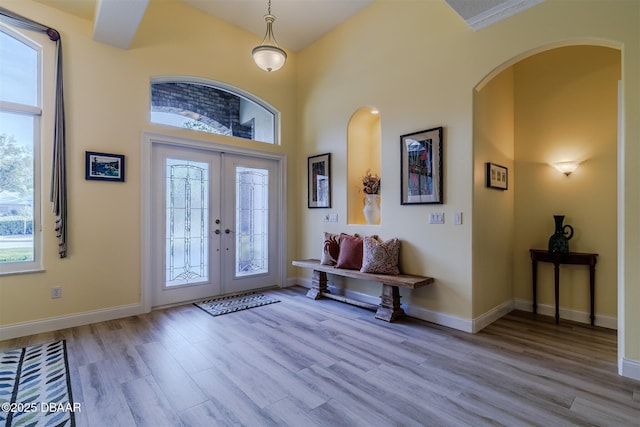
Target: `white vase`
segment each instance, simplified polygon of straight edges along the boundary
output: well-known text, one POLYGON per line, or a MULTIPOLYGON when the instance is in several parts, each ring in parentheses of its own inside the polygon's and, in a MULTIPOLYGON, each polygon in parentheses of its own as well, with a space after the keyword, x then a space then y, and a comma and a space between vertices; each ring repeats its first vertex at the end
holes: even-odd
POLYGON ((364 206, 363 211, 367 224, 380 224, 380 195, 376 194, 366 194, 364 200, 364 206))

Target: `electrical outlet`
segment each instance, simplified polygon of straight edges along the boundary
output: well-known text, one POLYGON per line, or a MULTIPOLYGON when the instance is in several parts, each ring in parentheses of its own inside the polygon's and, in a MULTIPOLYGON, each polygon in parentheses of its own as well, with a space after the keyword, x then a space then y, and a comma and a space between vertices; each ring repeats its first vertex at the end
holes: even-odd
POLYGON ((53 299, 57 299, 62 297, 62 291, 60 286, 56 286, 58 287, 52 287, 51 290, 51 298, 53 299))
POLYGON ((336 213, 332 213, 334 214, 329 214, 329 221, 332 222, 338 222, 338 214, 336 213))
POLYGON ((432 212, 430 213, 429 214, 429 223, 432 224, 444 224, 444 213, 442 212, 432 212))

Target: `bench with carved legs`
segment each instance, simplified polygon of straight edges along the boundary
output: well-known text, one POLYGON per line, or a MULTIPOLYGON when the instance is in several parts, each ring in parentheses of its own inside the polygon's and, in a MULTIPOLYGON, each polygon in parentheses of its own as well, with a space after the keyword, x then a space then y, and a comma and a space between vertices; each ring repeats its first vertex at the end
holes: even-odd
POLYGON ((397 318, 404 315, 404 311, 401 307, 400 302, 399 287, 414 289, 433 283, 434 278, 404 274, 392 275, 365 273, 355 270, 342 269, 327 265, 322 265, 319 260, 313 259, 307 260, 298 260, 291 262, 295 266, 313 270, 312 285, 306 296, 316 300, 324 297, 376 310, 375 318, 386 321, 391 322, 397 318), (374 305, 330 293, 327 286, 327 273, 340 276, 377 282, 382 283, 382 290, 381 301, 379 305, 374 305))

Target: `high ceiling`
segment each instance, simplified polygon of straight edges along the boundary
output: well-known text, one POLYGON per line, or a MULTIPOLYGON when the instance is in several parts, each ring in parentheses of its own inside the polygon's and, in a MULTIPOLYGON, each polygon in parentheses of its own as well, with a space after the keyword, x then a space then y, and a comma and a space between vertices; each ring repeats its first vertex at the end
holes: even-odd
MULTIPOLYGON (((272 0, 271 13, 277 17, 273 27, 279 45, 293 51, 301 50, 344 21, 369 5, 376 0, 272 0)), ((125 49, 128 48, 150 0, 34 0, 94 22, 94 39, 125 49)), ((262 37, 266 28, 263 17, 267 10, 267 0, 179 0, 189 5, 262 37)), ((471 28, 477 30, 522 11, 539 3, 544 0, 420 0, 424 1, 446 1, 471 28)))

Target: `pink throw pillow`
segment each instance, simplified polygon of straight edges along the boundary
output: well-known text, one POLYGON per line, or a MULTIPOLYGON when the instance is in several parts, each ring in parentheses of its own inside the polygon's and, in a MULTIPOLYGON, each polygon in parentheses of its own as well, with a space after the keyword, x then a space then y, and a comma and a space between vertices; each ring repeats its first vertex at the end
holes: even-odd
POLYGON ((342 233, 340 237, 340 250, 337 262, 336 267, 345 269, 360 270, 362 266, 363 254, 363 239, 361 238, 342 233))

